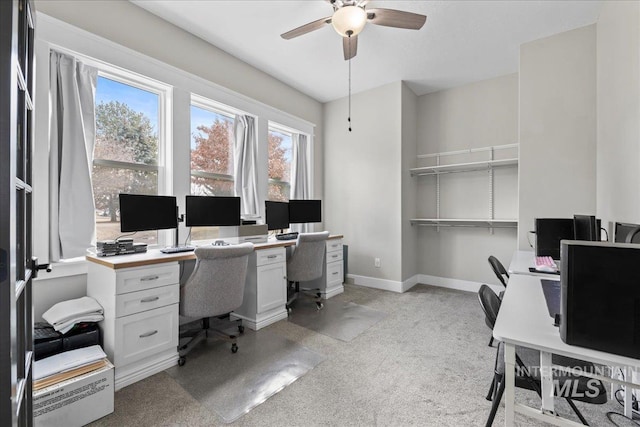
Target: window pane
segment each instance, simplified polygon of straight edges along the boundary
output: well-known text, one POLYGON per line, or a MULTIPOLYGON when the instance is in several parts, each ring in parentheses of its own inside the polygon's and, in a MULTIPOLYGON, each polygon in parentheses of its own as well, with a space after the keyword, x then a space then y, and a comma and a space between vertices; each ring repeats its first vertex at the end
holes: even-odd
POLYGON ((268 199, 275 201, 288 201, 290 196, 290 179, 292 151, 292 141, 291 134, 285 133, 270 129, 268 137, 268 162, 269 180, 268 199))
POLYGON ((191 195, 204 195, 227 196, 234 196, 234 184, 233 179, 225 177, 223 178, 208 178, 196 176, 191 176, 191 195))
POLYGON ((145 164, 157 164, 158 158, 158 127, 159 95, 128 85, 99 76, 96 91, 96 141, 93 158, 145 164))
MULTIPOLYGON (((158 172, 149 172, 98 166, 94 165, 93 170, 93 187, 96 211, 96 234, 97 240, 112 240, 124 234, 120 231, 119 200, 119 193, 146 194, 158 194, 158 172)), ((135 241, 150 244, 157 244, 157 231, 137 232, 134 236, 135 241)))
POLYGON ((233 176, 233 155, 231 142, 231 137, 233 133, 233 119, 229 116, 200 108, 191 105, 191 170, 231 176, 233 176))

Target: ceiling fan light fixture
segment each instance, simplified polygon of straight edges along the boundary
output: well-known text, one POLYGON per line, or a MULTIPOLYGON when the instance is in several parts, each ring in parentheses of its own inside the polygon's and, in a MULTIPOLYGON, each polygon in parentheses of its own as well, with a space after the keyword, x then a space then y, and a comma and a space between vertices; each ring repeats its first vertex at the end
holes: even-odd
POLYGON ((358 6, 345 6, 336 10, 333 15, 331 22, 336 32, 343 37, 354 36, 359 34, 365 26, 367 19, 367 14, 363 8, 358 6))

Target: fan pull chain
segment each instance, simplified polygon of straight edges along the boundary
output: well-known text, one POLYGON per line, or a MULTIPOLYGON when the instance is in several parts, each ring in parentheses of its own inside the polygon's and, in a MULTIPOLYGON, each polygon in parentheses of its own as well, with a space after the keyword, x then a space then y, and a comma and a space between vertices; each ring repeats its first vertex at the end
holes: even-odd
POLYGON ((349 47, 348 51, 349 55, 348 66, 348 84, 349 88, 348 89, 348 121, 349 125, 348 129, 350 133, 352 131, 351 122, 351 57, 352 59, 351 50, 351 40, 352 30, 347 32, 349 39, 349 47))

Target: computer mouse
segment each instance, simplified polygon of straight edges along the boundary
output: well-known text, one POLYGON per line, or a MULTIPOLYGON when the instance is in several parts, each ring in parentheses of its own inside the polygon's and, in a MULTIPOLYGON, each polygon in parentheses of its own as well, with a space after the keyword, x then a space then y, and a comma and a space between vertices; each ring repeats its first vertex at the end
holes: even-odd
POLYGON ((225 245, 225 241, 221 240, 217 240, 212 244, 215 246, 223 246, 225 245))
POLYGON ((536 267, 536 271, 548 273, 556 273, 557 271, 554 267, 546 265, 541 265, 536 267))

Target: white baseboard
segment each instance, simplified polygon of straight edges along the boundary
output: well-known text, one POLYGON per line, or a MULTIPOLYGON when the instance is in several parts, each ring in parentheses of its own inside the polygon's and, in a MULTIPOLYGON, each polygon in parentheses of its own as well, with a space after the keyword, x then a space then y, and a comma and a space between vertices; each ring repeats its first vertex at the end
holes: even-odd
MULTIPOLYGON (((417 284, 423 284, 477 293, 482 283, 470 281, 440 277, 422 274, 418 274, 402 282, 385 279, 381 279, 365 276, 350 274, 346 276, 356 285, 395 292, 402 293, 407 291, 417 284)), ((488 285, 497 293, 503 291, 504 287, 493 285, 488 285)))
MULTIPOLYGON (((447 278, 422 274, 420 274, 418 283, 452 289, 460 290, 470 292, 477 293, 483 283, 458 279, 447 278)), ((504 287, 488 284, 488 286, 498 294, 506 289, 504 287)))
POLYGON ((392 280, 375 278, 367 276, 348 274, 347 277, 356 285, 378 289, 401 293, 405 292, 418 283, 419 275, 416 275, 402 282, 392 280))

